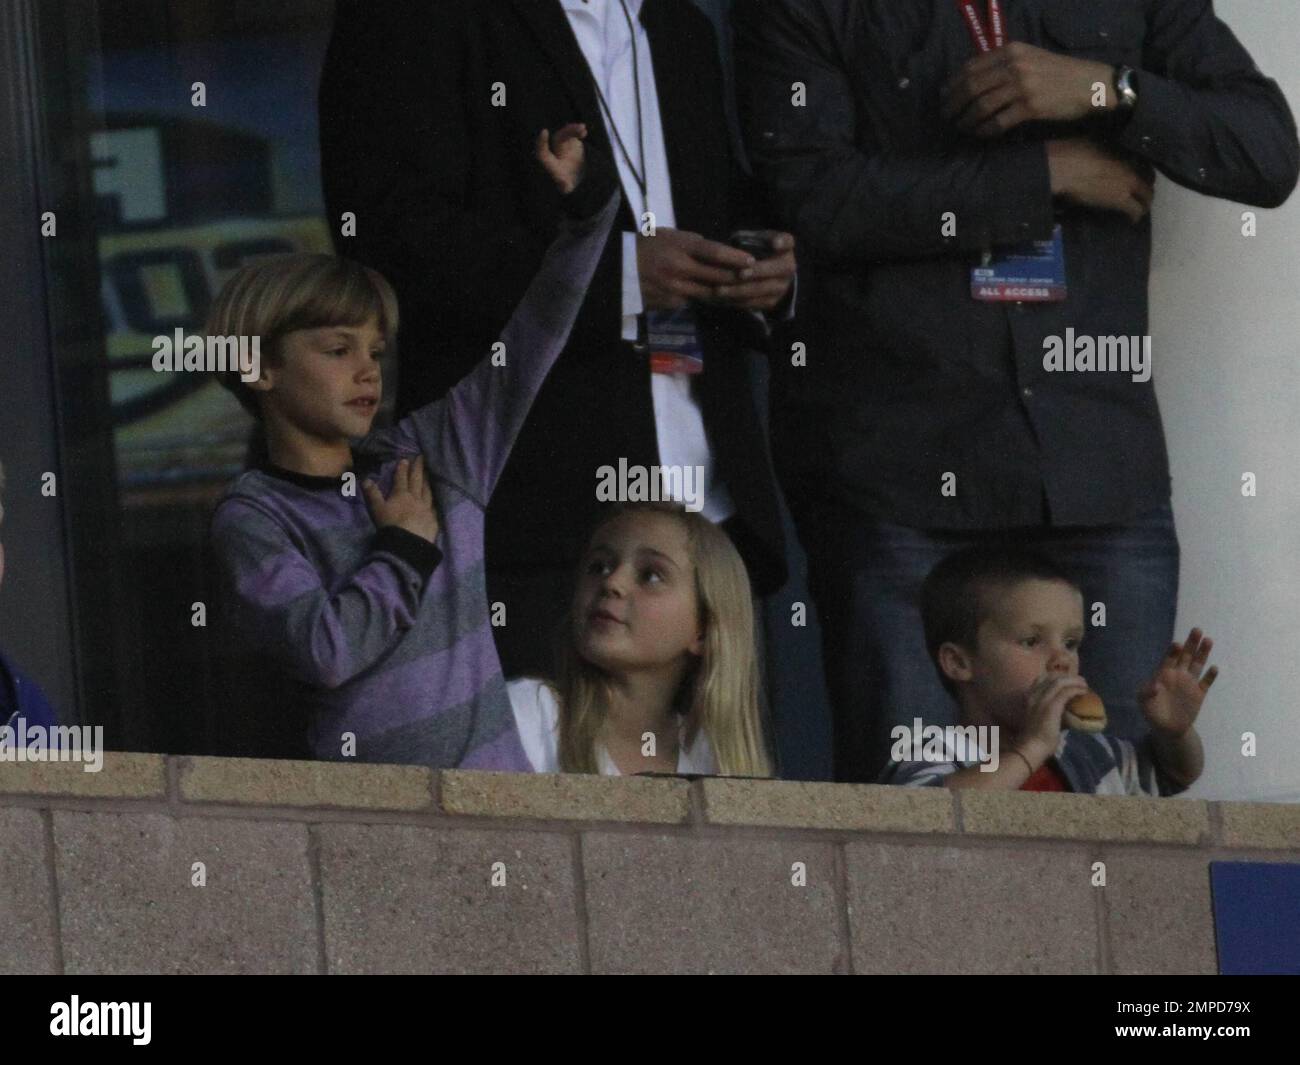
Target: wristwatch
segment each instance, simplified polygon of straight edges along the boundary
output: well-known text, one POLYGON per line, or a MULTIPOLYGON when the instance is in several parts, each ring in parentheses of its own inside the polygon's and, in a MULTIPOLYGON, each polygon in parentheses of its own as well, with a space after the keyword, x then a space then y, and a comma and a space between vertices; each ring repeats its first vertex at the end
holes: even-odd
POLYGON ((1135 109, 1138 99, 1135 81, 1136 71, 1130 66, 1120 66, 1117 70, 1115 75, 1114 84, 1117 95, 1118 108, 1122 111, 1131 111, 1135 109))

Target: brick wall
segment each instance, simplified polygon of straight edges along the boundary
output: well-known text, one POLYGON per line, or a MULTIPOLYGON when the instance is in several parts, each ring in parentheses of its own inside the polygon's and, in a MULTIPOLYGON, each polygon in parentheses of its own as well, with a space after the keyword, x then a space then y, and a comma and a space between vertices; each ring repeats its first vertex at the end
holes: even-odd
POLYGON ((1300 860, 1300 806, 1014 794, 984 794, 793 782, 608 778, 443 772, 404 767, 108 754, 102 773, 88 775, 79 764, 0 764, 0 898, 4 900, 6 949, 0 952, 0 972, 917 972, 1213 973, 1216 964, 1207 870, 1211 859, 1300 860), (1105 887, 1093 886, 1094 862, 1105 862, 1105 887))

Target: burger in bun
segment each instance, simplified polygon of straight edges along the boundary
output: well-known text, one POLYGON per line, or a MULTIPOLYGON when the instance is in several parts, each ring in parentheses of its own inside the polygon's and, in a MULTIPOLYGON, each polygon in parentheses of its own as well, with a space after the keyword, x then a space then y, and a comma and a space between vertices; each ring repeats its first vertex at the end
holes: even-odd
POLYGON ((1063 714, 1062 723, 1064 727, 1081 731, 1094 733, 1103 731, 1107 725, 1107 715, 1103 702, 1093 691, 1086 691, 1072 698, 1067 704, 1063 714))

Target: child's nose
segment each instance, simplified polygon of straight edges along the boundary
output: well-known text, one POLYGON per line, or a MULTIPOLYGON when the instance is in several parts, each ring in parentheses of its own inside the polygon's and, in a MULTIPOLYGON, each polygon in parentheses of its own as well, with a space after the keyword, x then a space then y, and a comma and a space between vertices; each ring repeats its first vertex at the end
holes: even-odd
POLYGON ((612 568, 601 580, 601 591, 614 595, 623 596, 624 592, 623 573, 623 567, 612 568))
POLYGON ((1058 673, 1068 673, 1072 665, 1072 656, 1069 650, 1063 647, 1054 649, 1049 657, 1048 668, 1049 672, 1058 673))

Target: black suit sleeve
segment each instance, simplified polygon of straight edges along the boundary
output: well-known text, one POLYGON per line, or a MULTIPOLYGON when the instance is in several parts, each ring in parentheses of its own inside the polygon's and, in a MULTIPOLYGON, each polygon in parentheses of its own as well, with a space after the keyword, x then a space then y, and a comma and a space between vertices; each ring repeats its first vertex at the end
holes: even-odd
MULTIPOLYGON (((379 269, 402 291, 426 291, 433 306, 453 307, 468 298, 478 301, 483 320, 505 322, 526 289, 548 245, 544 235, 519 226, 484 208, 483 189, 471 188, 469 114, 490 105, 491 84, 474 84, 472 6, 461 2, 390 0, 380 3, 339 0, 319 90, 320 138, 325 200, 337 251, 379 269), (356 237, 340 236, 340 218, 345 211, 356 214, 356 237)), ((484 352, 452 350, 437 355, 458 365, 440 368, 444 387, 464 374, 484 352)))
MULTIPOLYGON (((726 101, 732 82, 724 69, 717 35, 724 31, 713 19, 701 12, 692 1, 680 4, 684 38, 698 50, 697 63, 703 68, 697 71, 700 86, 704 87, 702 106, 716 106, 719 132, 714 148, 725 155, 727 170, 725 232, 703 234, 712 239, 727 242, 734 231, 745 229, 778 229, 777 212, 765 189, 754 177, 737 150, 726 101)), ((697 313, 734 334, 743 347, 763 352, 770 348, 770 339, 760 316, 748 311, 724 307, 697 307, 697 313)), ((773 316, 778 319, 785 313, 782 309, 773 316)))

